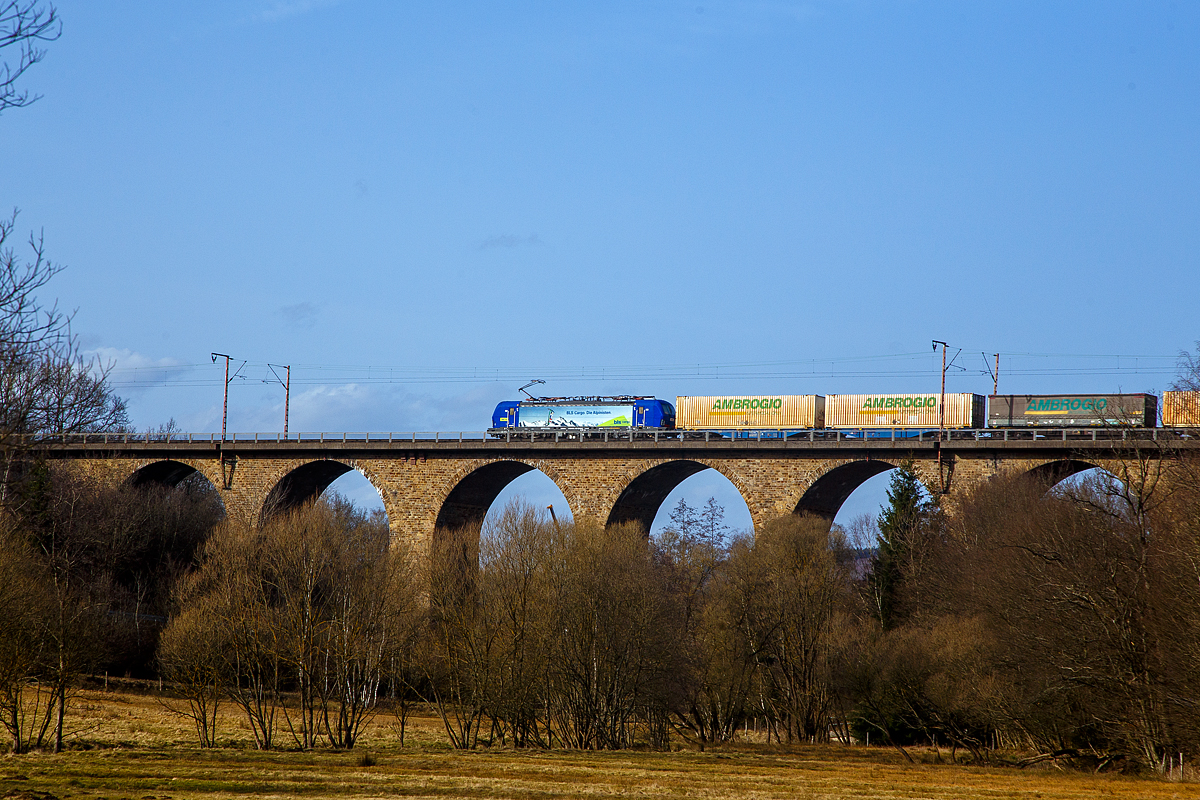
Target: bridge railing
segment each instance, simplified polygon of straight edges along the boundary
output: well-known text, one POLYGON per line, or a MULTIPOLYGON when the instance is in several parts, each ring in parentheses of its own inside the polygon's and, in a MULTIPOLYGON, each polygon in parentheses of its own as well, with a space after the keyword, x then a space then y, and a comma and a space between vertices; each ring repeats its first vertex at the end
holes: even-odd
POLYGON ((437 443, 494 441, 486 431, 462 431, 458 432, 315 432, 229 432, 223 436, 219 433, 184 433, 180 432, 162 433, 111 432, 105 433, 76 433, 45 435, 22 435, 15 438, 23 445, 55 444, 107 445, 222 443, 265 443, 269 444, 302 443, 383 443, 394 444, 408 442, 437 443))
POLYGON ((36 436, 22 435, 14 438, 23 446, 74 445, 92 446, 153 444, 158 445, 208 443, 257 444, 357 444, 526 443, 608 443, 631 442, 657 443, 740 442, 803 444, 854 442, 928 443, 941 441, 1012 442, 1083 442, 1152 441, 1167 442, 1200 441, 1200 429, 1098 427, 1094 428, 1000 428, 939 430, 935 429, 818 429, 802 431, 746 431, 730 437, 715 431, 632 429, 553 429, 517 428, 500 431, 414 432, 264 432, 209 433, 144 433, 122 432, 76 433, 36 436))

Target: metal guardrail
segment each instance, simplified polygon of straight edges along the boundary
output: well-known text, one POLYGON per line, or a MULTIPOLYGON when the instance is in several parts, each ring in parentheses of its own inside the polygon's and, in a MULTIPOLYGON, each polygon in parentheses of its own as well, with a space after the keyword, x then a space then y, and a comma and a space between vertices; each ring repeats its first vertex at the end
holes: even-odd
POLYGON ((1166 428, 1114 428, 1001 428, 937 430, 885 429, 818 429, 799 431, 747 431, 731 437, 714 431, 623 429, 569 429, 547 430, 519 428, 496 431, 423 432, 348 432, 228 433, 223 437, 218 433, 79 433, 44 436, 19 436, 24 446, 79 445, 196 444, 359 444, 520 443, 719 442, 792 443, 889 442, 894 444, 969 441, 985 443, 1012 442, 1115 442, 1119 441, 1200 442, 1200 429, 1166 428))
POLYGON ((225 443, 311 444, 330 443, 376 443, 399 444, 407 442, 468 442, 497 441, 485 431, 458 432, 290 432, 286 434, 275 432, 234 432, 223 435, 216 433, 78 433, 37 436, 23 435, 15 438, 26 446, 61 444, 107 445, 225 443))

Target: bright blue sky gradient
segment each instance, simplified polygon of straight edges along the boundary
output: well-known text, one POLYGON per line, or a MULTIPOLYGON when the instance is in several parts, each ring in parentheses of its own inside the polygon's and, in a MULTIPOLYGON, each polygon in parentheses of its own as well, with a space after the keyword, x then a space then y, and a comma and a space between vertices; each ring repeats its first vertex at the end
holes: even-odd
POLYGON ((546 393, 688 394, 937 390, 934 337, 964 349, 949 390, 990 392, 980 353, 1001 352, 1001 392, 1160 390, 1171 381, 1174 355, 1199 337, 1195 304, 1200 278, 1200 6, 1192 3, 1016 2, 482 2, 412 3, 237 0, 200 4, 67 2, 58 3, 65 34, 21 83, 43 99, 0 117, 0 207, 20 206, 22 229, 44 229, 51 257, 70 267, 52 285, 86 346, 110 358, 139 428, 175 419, 184 430, 219 430, 222 380, 207 354, 222 351, 252 362, 230 393, 230 430, 280 430, 283 389, 263 383, 266 362, 293 365, 292 430, 478 430, 526 378, 547 377, 546 393), (846 361, 897 353, 910 358, 846 361), (499 380, 469 380, 500 369, 499 380))

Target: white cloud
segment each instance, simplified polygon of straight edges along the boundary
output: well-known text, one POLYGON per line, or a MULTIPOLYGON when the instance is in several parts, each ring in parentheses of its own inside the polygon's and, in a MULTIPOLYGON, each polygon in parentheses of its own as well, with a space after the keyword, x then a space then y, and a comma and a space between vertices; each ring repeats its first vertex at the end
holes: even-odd
MULTIPOLYGON (((457 431, 482 431, 490 426, 492 411, 504 393, 496 384, 476 385, 454 395, 437 395, 411 392, 400 384, 352 384, 306 386, 302 388, 293 383, 289 411, 289 432, 362 433, 457 431)), ((231 385, 228 430, 240 432, 270 432, 283 430, 284 394, 278 385, 270 386, 250 382, 231 385)), ((215 424, 219 427, 220 409, 217 405, 215 424)))
POLYGON ((190 372, 194 367, 173 358, 155 358, 127 349, 108 347, 98 347, 80 352, 84 359, 92 363, 95 369, 108 368, 110 385, 120 394, 141 391, 159 386, 190 372))

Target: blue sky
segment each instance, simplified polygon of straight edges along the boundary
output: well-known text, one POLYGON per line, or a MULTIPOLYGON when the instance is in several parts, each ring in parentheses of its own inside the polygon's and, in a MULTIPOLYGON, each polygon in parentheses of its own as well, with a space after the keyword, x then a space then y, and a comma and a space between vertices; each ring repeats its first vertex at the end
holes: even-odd
POLYGON ((990 392, 981 353, 1001 352, 1001 392, 1160 390, 1170 382, 1174 356, 1200 337, 1195 304, 1200 277, 1200 6, 1192 3, 1016 2, 475 2, 411 3, 232 0, 199 4, 57 2, 64 34, 21 84, 43 99, 0 116, 0 207, 20 207, 19 227, 44 231, 51 257, 68 267, 49 289, 74 316, 81 342, 115 364, 113 376, 141 429, 174 418, 184 430, 220 430, 221 380, 211 350, 250 361, 230 393, 230 429, 270 431, 282 427, 282 389, 267 383, 266 363, 293 364, 292 430, 481 430, 495 405, 531 377, 547 378, 546 393, 724 394, 935 390, 939 374, 931 338, 964 350, 948 390, 990 392))

